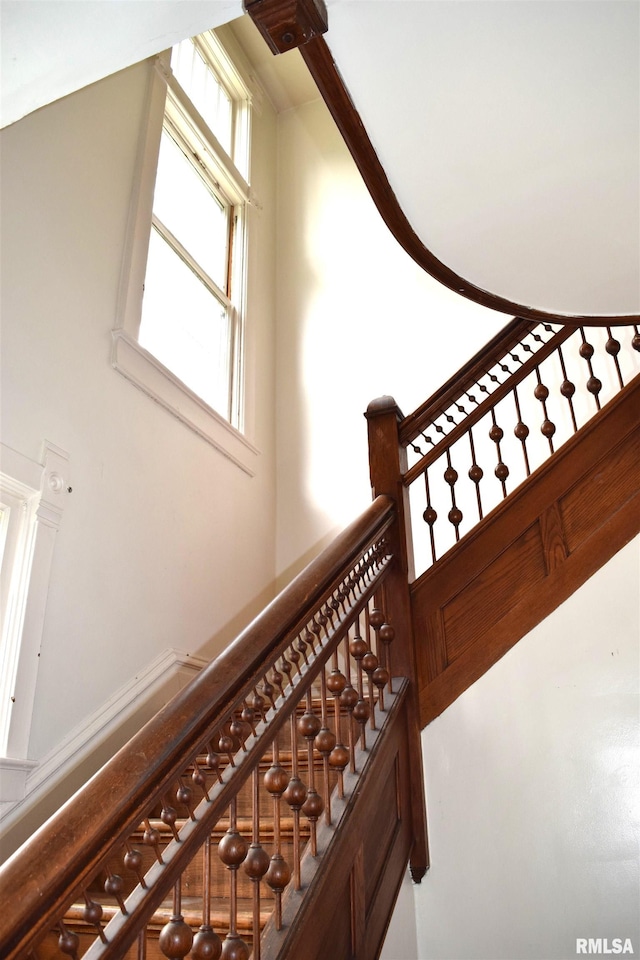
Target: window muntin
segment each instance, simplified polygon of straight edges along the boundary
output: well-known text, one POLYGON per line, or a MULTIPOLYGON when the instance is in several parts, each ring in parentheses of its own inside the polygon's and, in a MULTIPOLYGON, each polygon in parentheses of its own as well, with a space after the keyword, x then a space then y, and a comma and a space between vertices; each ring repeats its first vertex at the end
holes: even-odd
POLYGON ((232 340, 230 328, 233 309, 220 301, 203 280, 176 252, 155 226, 151 236, 140 339, 141 344, 210 406, 229 419, 231 414, 231 392, 232 340))
POLYGON ((232 205, 221 196, 216 194, 169 132, 164 128, 161 140, 154 198, 154 216, 178 240, 216 285, 228 295, 227 272, 232 205))
POLYGON ((248 184, 233 160, 238 155, 246 167, 249 119, 248 94, 213 34, 182 42, 173 50, 153 202, 153 215, 138 342, 174 375, 232 425, 242 430, 241 363, 245 241, 244 232, 248 184))
POLYGON ((233 137, 233 102, 232 98, 210 66, 209 58, 198 45, 198 38, 191 38, 183 41, 172 48, 171 59, 171 67, 176 79, 201 115, 205 122, 214 133, 225 151, 231 156, 233 137))
POLYGON ((19 799, 17 795, 6 795, 14 789, 14 775, 19 767, 23 772, 23 779, 33 762, 27 760, 30 728, 35 692, 46 601, 56 531, 60 523, 69 486, 68 455, 54 444, 44 441, 41 464, 0 443, 0 504, 3 547, 0 568, 0 746, 0 802, 19 799), (7 767, 4 760, 7 756, 12 772, 8 786, 3 779, 7 767))

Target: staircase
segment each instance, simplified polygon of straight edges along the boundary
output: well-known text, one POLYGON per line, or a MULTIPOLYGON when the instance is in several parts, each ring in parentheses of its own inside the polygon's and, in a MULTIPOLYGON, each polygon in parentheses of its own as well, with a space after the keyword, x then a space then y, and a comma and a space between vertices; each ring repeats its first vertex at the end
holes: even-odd
POLYGON ((132 739, 81 791, 28 841, 0 870, 0 957, 5 958, 225 958, 373 958, 378 956, 407 862, 417 883, 429 865, 419 731, 640 530, 639 390, 640 337, 636 328, 575 328, 516 320, 412 415, 404 418, 390 397, 373 402, 367 412, 374 502, 231 645, 132 739))

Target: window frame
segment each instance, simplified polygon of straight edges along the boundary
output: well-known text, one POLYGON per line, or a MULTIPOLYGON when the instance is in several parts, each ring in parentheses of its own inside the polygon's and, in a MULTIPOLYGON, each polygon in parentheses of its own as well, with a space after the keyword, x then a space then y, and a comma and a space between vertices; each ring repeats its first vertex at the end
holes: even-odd
MULTIPOLYGON (((250 208, 255 202, 246 178, 212 132, 174 76, 170 66, 171 49, 150 60, 151 65, 133 187, 123 262, 116 325, 112 332, 111 364, 116 370, 248 474, 255 475, 258 452, 247 433, 245 368, 247 260, 250 208), (202 150, 201 161, 223 195, 232 203, 235 222, 232 259, 233 283, 237 295, 232 298, 230 319, 232 330, 230 420, 217 412, 139 343, 145 273, 150 237, 153 226, 153 200, 161 134, 168 122, 195 137, 202 150)), ((234 120, 232 127, 233 151, 248 171, 250 163, 251 121, 255 92, 242 66, 232 59, 213 32, 192 39, 197 47, 215 55, 216 71, 228 91, 230 83, 241 123, 234 120)))
POLYGON ((14 514, 8 521, 12 541, 2 559, 3 592, 8 597, 0 646, 0 803, 18 802, 25 797, 27 776, 38 763, 28 757, 30 735, 47 598, 55 541, 70 490, 69 455, 63 450, 45 439, 39 464, 0 442, 0 499, 10 500, 9 508, 14 514))

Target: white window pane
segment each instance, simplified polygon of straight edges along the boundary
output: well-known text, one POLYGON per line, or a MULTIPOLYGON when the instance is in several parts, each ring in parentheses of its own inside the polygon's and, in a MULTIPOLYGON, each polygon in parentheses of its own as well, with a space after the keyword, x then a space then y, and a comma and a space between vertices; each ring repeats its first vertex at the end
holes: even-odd
POLYGON ((174 140, 163 130, 161 142, 154 198, 154 213, 222 290, 226 292, 227 247, 229 232, 229 208, 224 206, 212 193, 174 140))
POLYGON ((172 69, 176 78, 188 95, 198 111, 227 153, 231 156, 232 112, 232 100, 213 72, 207 65, 191 40, 185 40, 173 48, 171 62, 172 69))
POLYGON ((139 342, 202 399, 227 419, 230 415, 230 380, 231 328, 228 312, 193 272, 154 229, 151 234, 139 342))

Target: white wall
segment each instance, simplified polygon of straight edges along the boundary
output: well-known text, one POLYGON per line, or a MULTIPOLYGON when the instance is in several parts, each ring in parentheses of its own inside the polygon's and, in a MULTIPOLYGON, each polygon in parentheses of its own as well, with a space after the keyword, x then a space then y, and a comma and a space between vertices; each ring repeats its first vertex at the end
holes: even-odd
POLYGON ((36 461, 44 437, 69 452, 72 485, 55 549, 28 756, 41 761, 66 736, 168 647, 208 657, 219 651, 271 596, 274 573, 275 502, 274 352, 275 118, 267 102, 255 120, 254 187, 260 206, 252 208, 247 361, 252 386, 248 401, 253 441, 260 451, 256 477, 250 477, 112 369, 110 354, 129 205, 149 65, 143 62, 45 108, 2 131, 2 441, 36 461))
MULTIPOLYGON (((415 893, 418 922, 418 957, 427 960, 566 960, 576 955, 576 938, 631 938, 635 955, 640 951, 638 840, 640 833, 640 731, 639 727, 640 539, 636 538, 554 613, 531 632, 422 733, 432 866, 415 893)), ((413 960, 413 955, 397 955, 394 960, 413 960)))
MULTIPOLYGON (((637 854, 630 811, 637 758, 639 546, 637 540, 579 593, 526 638, 424 733, 432 867, 415 893, 419 921, 416 946, 414 906, 404 884, 384 948, 384 960, 481 960, 548 960, 575 956, 575 937, 637 936, 637 854)), ((389 392, 407 414, 493 335, 508 319, 477 308, 445 291, 419 272, 386 232, 321 101, 316 101, 279 115, 277 448, 278 452, 278 574, 284 577, 367 504, 370 497, 363 412, 372 398, 389 392)))
POLYGON ((409 413, 510 319, 462 300, 422 273, 394 241, 383 224, 322 101, 317 100, 279 115, 278 226, 278 383, 277 395, 278 507, 278 574, 289 573, 306 555, 351 520, 370 502, 365 410, 371 399, 391 393, 405 413, 409 413))

